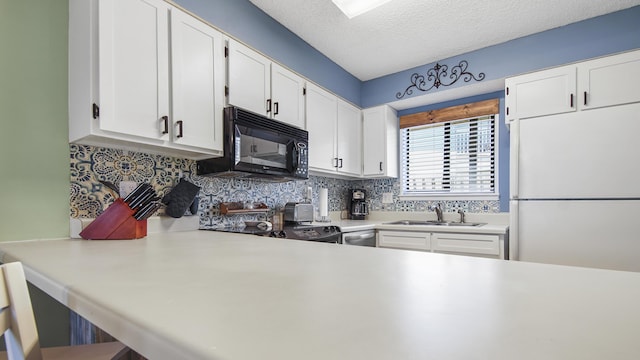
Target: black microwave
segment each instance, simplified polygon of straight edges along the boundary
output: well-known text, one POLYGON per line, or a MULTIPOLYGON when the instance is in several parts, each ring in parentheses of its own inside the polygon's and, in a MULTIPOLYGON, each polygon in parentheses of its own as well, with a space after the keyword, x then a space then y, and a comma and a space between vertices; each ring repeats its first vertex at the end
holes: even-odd
POLYGON ((224 109, 224 157, 214 158, 197 161, 197 174, 205 176, 232 177, 249 177, 275 181, 282 181, 304 179, 308 179, 308 132, 304 130, 289 125, 237 107, 230 106, 224 109))

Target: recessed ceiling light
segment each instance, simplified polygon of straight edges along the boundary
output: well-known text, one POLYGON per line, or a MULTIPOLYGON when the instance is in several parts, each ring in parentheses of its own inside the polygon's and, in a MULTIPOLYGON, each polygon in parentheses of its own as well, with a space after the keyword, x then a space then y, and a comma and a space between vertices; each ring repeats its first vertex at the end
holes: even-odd
POLYGON ((356 16, 360 15, 384 4, 392 0, 332 0, 333 3, 350 19, 356 16))

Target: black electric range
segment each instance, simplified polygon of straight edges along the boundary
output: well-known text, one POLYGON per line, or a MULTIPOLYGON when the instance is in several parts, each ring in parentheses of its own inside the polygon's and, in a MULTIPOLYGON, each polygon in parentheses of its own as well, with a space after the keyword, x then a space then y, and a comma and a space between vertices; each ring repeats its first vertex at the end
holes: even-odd
POLYGON ((334 225, 307 225, 303 224, 287 223, 279 230, 270 229, 268 230, 263 230, 256 227, 228 228, 220 228, 202 229, 208 230, 239 233, 250 234, 269 237, 287 239, 313 241, 331 243, 341 243, 341 232, 339 227, 334 225))

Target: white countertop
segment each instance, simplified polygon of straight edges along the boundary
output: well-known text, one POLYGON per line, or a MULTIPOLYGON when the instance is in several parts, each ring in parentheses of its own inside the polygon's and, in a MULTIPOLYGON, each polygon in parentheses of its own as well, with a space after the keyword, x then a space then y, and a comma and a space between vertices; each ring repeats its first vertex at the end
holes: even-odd
POLYGON ((637 334, 640 327, 640 273, 624 272, 508 261, 429 253, 309 242, 208 231, 195 231, 152 235, 140 240, 94 241, 71 239, 0 243, 0 259, 4 262, 21 260, 29 281, 149 359, 250 359, 283 360, 346 359, 388 360, 509 359, 640 359, 640 345, 637 334))

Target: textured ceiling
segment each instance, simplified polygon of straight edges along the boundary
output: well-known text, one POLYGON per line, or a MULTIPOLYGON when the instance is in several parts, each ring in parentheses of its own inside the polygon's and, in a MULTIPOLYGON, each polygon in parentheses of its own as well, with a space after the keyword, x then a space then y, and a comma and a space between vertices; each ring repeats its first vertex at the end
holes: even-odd
POLYGON ((640 5, 640 0, 412 0, 393 0, 368 13, 349 19, 329 0, 249 0, 255 5, 356 77, 364 81, 429 63, 517 38, 630 7, 640 5))

